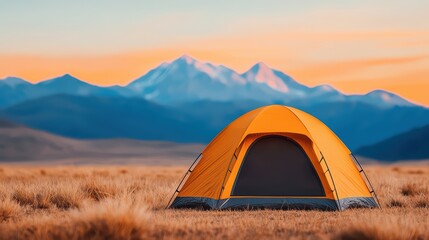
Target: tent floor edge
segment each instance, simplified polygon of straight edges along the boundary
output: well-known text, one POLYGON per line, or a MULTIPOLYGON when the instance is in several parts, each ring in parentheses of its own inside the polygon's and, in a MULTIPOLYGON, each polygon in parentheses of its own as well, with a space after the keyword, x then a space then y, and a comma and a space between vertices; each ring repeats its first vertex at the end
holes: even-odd
POLYGON ((223 205, 222 209, 244 210, 263 209, 293 210, 315 210, 330 211, 334 211, 338 210, 337 204, 334 200, 323 198, 279 198, 229 198, 227 202, 223 205))
POLYGON ((173 202, 170 207, 176 209, 191 209, 214 210, 245 210, 268 209, 291 210, 311 210, 334 211, 341 211, 352 208, 377 208, 378 205, 373 197, 351 197, 338 200, 323 198, 230 198, 218 200, 216 199, 200 197, 177 197, 173 202), (341 206, 341 210, 337 205, 338 201, 341 206))
POLYGON ((379 204, 378 206, 377 202, 374 197, 349 197, 347 198, 343 198, 338 201, 340 205, 343 210, 354 208, 378 208, 379 204))

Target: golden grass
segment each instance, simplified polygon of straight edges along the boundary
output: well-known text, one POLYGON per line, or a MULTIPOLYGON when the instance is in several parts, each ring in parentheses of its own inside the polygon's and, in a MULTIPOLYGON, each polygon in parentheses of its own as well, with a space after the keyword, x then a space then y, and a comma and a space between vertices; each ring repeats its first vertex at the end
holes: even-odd
POLYGON ((15 202, 9 199, 2 199, 0 205, 0 222, 2 222, 18 218, 22 213, 22 208, 15 202))
POLYGON ((173 239, 177 238, 196 239, 262 239, 429 239, 429 167, 425 166, 414 167, 410 166, 391 167, 387 166, 367 166, 366 170, 380 198, 383 209, 353 209, 342 212, 257 210, 253 211, 218 211, 172 210, 164 208, 185 171, 185 167, 145 167, 141 166, 119 167, 27 167, 1 166, 0 171, 0 239, 173 239))

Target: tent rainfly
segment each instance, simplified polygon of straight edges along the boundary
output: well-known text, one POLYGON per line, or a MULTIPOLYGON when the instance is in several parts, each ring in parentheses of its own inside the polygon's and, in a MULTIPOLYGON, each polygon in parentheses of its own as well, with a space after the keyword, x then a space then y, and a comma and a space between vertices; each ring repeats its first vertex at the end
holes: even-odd
POLYGON ((313 116, 295 108, 278 105, 272 105, 259 108, 244 114, 226 127, 207 146, 191 166, 179 185, 169 203, 168 208, 240 209, 268 208, 273 209, 300 209, 341 210, 356 207, 379 207, 378 200, 370 182, 358 161, 341 140, 324 124, 313 116))

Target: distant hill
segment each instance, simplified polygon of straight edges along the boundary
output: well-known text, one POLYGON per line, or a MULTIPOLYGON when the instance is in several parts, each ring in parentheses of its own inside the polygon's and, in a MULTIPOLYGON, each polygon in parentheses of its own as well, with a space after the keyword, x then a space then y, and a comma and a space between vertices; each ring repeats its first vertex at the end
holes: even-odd
POLYGON ((123 139, 87 140, 83 141, 65 138, 36 130, 1 119, 0 120, 0 162, 46 162, 87 164, 102 163, 112 163, 125 164, 129 163, 144 164, 169 164, 186 164, 194 159, 202 149, 204 145, 194 144, 179 144, 170 142, 146 141, 123 139))
POLYGON ((20 125, 13 123, 4 119, 1 119, 0 117, 0 129, 3 128, 11 128, 9 129, 19 128, 20 126, 20 125))
POLYGON ((24 124, 33 128, 68 137, 86 139, 125 138, 148 140, 172 141, 181 142, 208 142, 217 132, 207 126, 207 120, 199 120, 179 111, 152 103, 140 98, 131 98, 82 96, 60 95, 53 95, 21 103, 0 112, 0 116, 15 122, 24 124))
MULTIPOLYGON (((225 102, 203 101, 180 104, 173 107, 160 105, 138 98, 105 97, 87 96, 54 95, 24 102, 0 111, 0 117, 38 129, 66 137, 81 139, 127 138, 145 140, 170 141, 186 143, 208 143, 219 131, 236 118, 248 111, 267 104, 261 102, 253 101, 241 101, 225 102)), ((429 123, 429 110, 421 107, 405 107, 383 108, 364 103, 340 102, 313 104, 298 102, 290 105, 306 111, 320 119, 332 129, 346 144, 352 151, 362 146, 372 144, 415 127, 429 123)))
POLYGON ((346 145, 353 151, 363 146, 372 144, 414 128, 429 124, 429 109, 417 106, 412 107, 402 106, 398 106, 390 108, 385 108, 365 103, 357 102, 340 102, 338 103, 324 103, 316 105, 304 103, 297 103, 293 105, 317 117, 333 130, 346 145))
POLYGON ((429 142, 428 138, 429 134, 429 124, 423 127, 417 128, 411 130, 392 137, 372 145, 363 147, 357 150, 356 154, 370 158, 389 161, 409 159, 429 159, 429 142))

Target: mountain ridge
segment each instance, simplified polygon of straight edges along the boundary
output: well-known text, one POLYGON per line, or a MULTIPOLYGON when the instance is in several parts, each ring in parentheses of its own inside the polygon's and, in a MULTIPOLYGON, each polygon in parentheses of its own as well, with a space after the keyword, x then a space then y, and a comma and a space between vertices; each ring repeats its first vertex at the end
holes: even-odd
POLYGON ((187 142, 206 142, 214 132, 206 126, 205 122, 198 119, 192 119, 188 114, 139 98, 104 97, 98 96, 79 96, 63 94, 57 95, 45 96, 18 104, 0 111, 0 116, 16 123, 23 124, 35 129, 44 130, 57 135, 79 139, 128 138, 134 139, 187 142))
POLYGON ((370 145, 400 133, 429 123, 429 108, 411 103, 397 95, 383 90, 375 90, 363 95, 346 95, 329 85, 307 86, 296 81, 290 76, 263 63, 257 63, 244 72, 239 73, 225 66, 199 61, 189 56, 183 56, 170 62, 166 62, 151 70, 126 86, 99 87, 88 83, 69 74, 62 75, 33 85, 20 78, 8 78, 0 82, 0 116, 33 128, 68 137, 82 139, 126 138, 136 139, 184 142, 208 142, 214 135, 237 117, 257 107, 274 104, 286 105, 298 108, 311 114, 323 121, 327 125, 353 150, 366 145, 370 145))
POLYGON ((19 78, 11 77, 0 81, 0 108, 4 108, 23 101, 54 94, 64 94, 105 96, 138 97, 166 105, 176 104, 180 102, 188 102, 205 100, 218 101, 253 100, 269 103, 273 102, 287 104, 293 101, 331 102, 336 101, 357 101, 385 107, 418 105, 412 103, 396 94, 383 90, 374 90, 364 94, 344 94, 330 85, 323 84, 312 87, 302 84, 283 72, 272 68, 262 62, 257 63, 250 67, 246 72, 240 73, 223 65, 216 65, 209 62, 200 61, 188 55, 184 55, 169 62, 164 62, 124 86, 117 85, 105 87, 94 85, 68 74, 56 77, 33 84, 19 78))
MULTIPOLYGON (((207 100, 170 106, 159 105, 141 98, 132 98, 66 95, 60 94, 27 101, 13 106, 0 111, 0 117, 38 129, 66 137, 81 139, 127 138, 146 140, 153 140, 183 142, 206 143, 228 124, 241 115, 255 108, 267 105, 265 102, 253 101, 216 102, 207 100)), ((385 109, 364 103, 343 102, 311 104, 307 102, 296 102, 290 105, 312 114, 331 128, 346 144, 350 149, 354 150, 364 145, 372 144, 406 130, 429 123, 429 110, 418 106, 408 107, 397 107, 385 109)))
POLYGON ((429 124, 424 126, 419 127, 400 133, 389 138, 383 140, 371 145, 364 146, 358 149, 356 153, 362 156, 367 157, 373 158, 386 161, 394 161, 406 159, 411 159, 416 160, 429 158, 429 141, 426 139, 429 134, 429 124))

